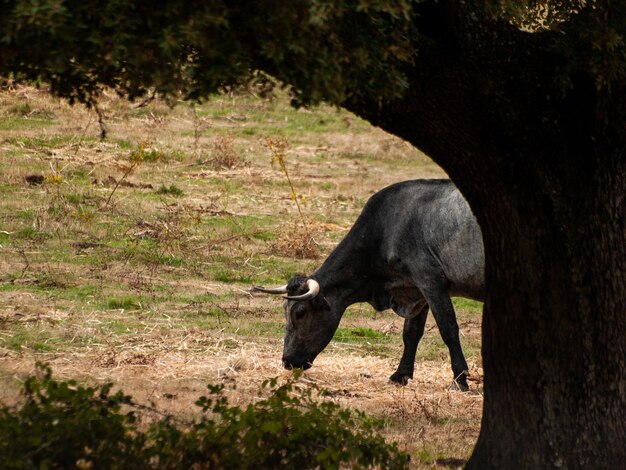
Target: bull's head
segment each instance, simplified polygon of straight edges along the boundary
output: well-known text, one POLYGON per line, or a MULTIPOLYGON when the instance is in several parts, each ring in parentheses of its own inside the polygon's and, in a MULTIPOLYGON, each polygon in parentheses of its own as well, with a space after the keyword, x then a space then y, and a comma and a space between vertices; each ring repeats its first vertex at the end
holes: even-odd
POLYGON ((252 287, 252 291, 274 294, 283 294, 286 321, 283 355, 282 359, 284 367, 288 369, 297 368, 309 369, 316 357, 328 344, 332 338, 339 324, 343 311, 333 310, 332 301, 325 297, 320 285, 317 280, 298 275, 290 279, 287 285, 269 289, 257 286, 252 287))

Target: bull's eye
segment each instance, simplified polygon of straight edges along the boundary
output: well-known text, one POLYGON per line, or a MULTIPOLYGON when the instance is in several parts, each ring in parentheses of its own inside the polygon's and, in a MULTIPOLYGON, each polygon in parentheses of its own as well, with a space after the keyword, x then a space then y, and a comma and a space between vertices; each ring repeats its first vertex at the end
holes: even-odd
POLYGON ((306 315, 306 310, 302 309, 297 309, 299 310, 294 311, 293 316, 294 314, 294 319, 297 321, 302 320, 306 315))

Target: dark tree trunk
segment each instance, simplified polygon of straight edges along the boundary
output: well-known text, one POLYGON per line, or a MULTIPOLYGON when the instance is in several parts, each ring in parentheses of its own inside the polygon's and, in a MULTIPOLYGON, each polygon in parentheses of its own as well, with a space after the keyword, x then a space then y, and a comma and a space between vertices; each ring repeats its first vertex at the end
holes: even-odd
POLYGON ((527 191, 512 198, 502 195, 482 211, 483 229, 488 261, 486 271, 488 289, 483 318, 483 362, 485 374, 485 399, 481 434, 468 468, 623 468, 626 464, 626 242, 624 232, 626 174, 623 159, 620 168, 602 169, 593 188, 581 188, 572 182, 571 192, 580 191, 588 202, 576 207, 568 224, 555 215, 555 204, 567 204, 562 196, 549 205, 537 197, 537 187, 529 186, 527 191), (522 218, 519 207, 529 209, 522 218))
POLYGON ((584 70, 570 75, 571 87, 562 88, 555 79, 559 59, 547 45, 551 33, 533 35, 503 28, 492 32, 479 31, 455 10, 440 10, 442 36, 426 38, 411 77, 411 92, 400 102, 369 108, 361 103, 351 107, 355 112, 421 148, 445 169, 466 196, 481 225, 485 244, 487 291, 483 321, 484 409, 480 436, 467 468, 624 468, 626 464, 626 95, 624 88, 599 91, 584 70))
POLYGON ((620 149, 598 156, 596 170, 575 180, 562 180, 562 192, 548 198, 548 189, 531 184, 524 190, 490 196, 482 208, 481 217, 487 256, 486 276, 488 288, 483 320, 483 362, 485 374, 485 399, 481 434, 468 468, 623 468, 626 463, 626 256, 625 221, 626 158, 622 151, 625 141, 620 149))

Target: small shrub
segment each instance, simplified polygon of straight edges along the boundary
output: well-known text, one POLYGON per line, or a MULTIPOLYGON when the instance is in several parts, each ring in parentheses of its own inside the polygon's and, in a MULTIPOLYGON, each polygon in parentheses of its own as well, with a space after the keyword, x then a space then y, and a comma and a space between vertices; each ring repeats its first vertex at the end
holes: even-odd
POLYGON ((132 434, 136 418, 132 412, 121 413, 121 406, 130 402, 130 398, 119 392, 111 394, 111 384, 96 388, 84 388, 71 381, 58 382, 51 379, 50 368, 40 366, 39 377, 34 376, 27 379, 23 388, 25 403, 17 410, 6 407, 0 409, 0 460, 4 469, 43 468, 124 468, 131 466, 145 468, 141 451, 144 447, 144 436, 132 434))
MULTIPOLYGON (((323 395, 323 391, 297 388, 293 381, 277 387, 276 378, 264 382, 263 387, 271 389, 269 397, 245 408, 230 406, 223 394, 223 386, 209 386, 210 398, 202 397, 197 403, 206 412, 210 410, 217 419, 206 417, 196 424, 188 435, 193 440, 185 447, 199 449, 204 455, 204 461, 213 463, 215 468, 371 468, 406 468, 408 458, 393 445, 388 444, 377 433, 381 423, 366 417, 364 413, 345 409, 334 403, 316 399, 313 392, 323 395)), ((188 461, 184 467, 190 467, 195 461, 188 461)))
POLYGON ((270 244, 272 252, 280 256, 291 257, 299 259, 315 259, 319 257, 319 246, 314 237, 320 233, 312 224, 304 225, 297 222, 283 225, 280 229, 276 239, 270 244))
POLYGON ((214 167, 231 169, 242 165, 243 161, 242 159, 235 149, 233 136, 229 134, 221 136, 217 136, 213 144, 211 163, 214 167))
POLYGON ((209 396, 200 398, 196 403, 202 410, 201 417, 190 423, 181 423, 168 416, 147 428, 138 426, 132 407, 140 407, 121 391, 111 394, 111 384, 86 389, 72 381, 54 381, 48 367, 39 365, 40 375, 26 379, 23 390, 25 402, 21 407, 0 409, 0 450, 0 461, 6 469, 37 468, 113 468, 160 469, 195 468, 199 469, 358 468, 407 468, 408 458, 393 444, 388 444, 377 432, 381 424, 359 412, 343 409, 337 404, 320 400, 321 390, 304 390, 291 381, 279 387, 275 378, 265 382, 261 393, 268 397, 242 408, 229 405, 222 385, 209 385, 209 396))
MULTIPOLYGON (((113 179, 114 183, 114 186, 103 206, 108 207, 115 193, 120 185, 125 182, 126 178, 140 166, 144 161, 146 153, 144 144, 139 146, 139 147, 131 152, 128 158, 129 162, 126 164, 119 164, 119 167, 123 174, 118 180, 113 179)), ((104 134, 104 128, 101 133, 104 134)))
POLYGON ((162 184, 160 188, 156 191, 158 193, 156 194, 167 195, 171 195, 176 197, 180 197, 184 194, 183 190, 174 184, 172 184, 168 187, 164 184, 162 184))
POLYGON ((54 174, 46 175, 45 178, 45 182, 50 185, 53 186, 58 186, 62 184, 63 182, 63 178, 60 174, 56 173, 52 173, 54 174))
POLYGON ((272 155, 271 163, 273 167, 276 162, 284 175, 291 190, 290 197, 295 203, 300 217, 301 224, 295 224, 292 230, 287 230, 273 243, 272 248, 277 254, 285 256, 292 256, 300 259, 309 258, 317 258, 319 255, 318 245, 314 238, 318 232, 310 226, 303 214, 301 204, 305 198, 297 193, 295 189, 288 170, 286 159, 287 150, 289 146, 289 142, 284 137, 267 137, 264 141, 265 146, 269 149, 272 155))

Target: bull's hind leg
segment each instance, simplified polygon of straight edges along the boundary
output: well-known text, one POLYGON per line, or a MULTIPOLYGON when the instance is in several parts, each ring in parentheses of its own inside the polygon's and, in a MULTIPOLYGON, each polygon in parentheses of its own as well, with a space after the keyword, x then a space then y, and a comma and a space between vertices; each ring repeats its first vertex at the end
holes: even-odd
POLYGON ((449 350, 454 378, 453 386, 462 391, 467 391, 469 388, 467 383, 468 367, 461 346, 459 335, 459 330, 455 312, 450 298, 446 292, 437 289, 436 293, 422 291, 429 304, 442 338, 449 350))
POLYGON ((396 372, 390 376, 390 381, 396 383, 403 385, 407 384, 409 380, 413 378, 416 349, 423 335, 426 320, 429 308, 428 304, 418 306, 419 313, 411 318, 405 319, 403 330, 403 339, 404 347, 403 354, 396 372))

